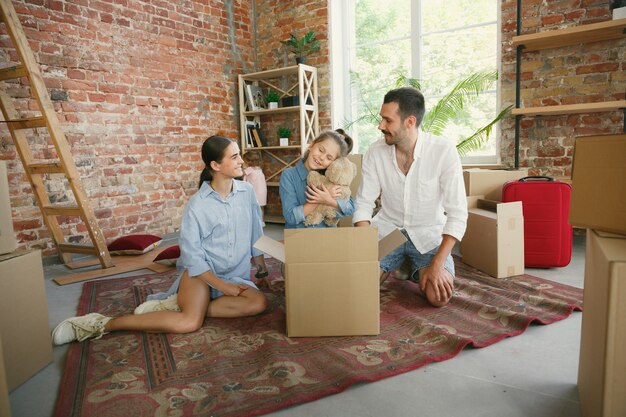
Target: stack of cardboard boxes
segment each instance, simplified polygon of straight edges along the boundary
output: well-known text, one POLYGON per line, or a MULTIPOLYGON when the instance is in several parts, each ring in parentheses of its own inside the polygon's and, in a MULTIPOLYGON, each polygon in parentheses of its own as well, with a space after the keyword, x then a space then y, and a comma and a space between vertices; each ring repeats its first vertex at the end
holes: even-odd
POLYGON ((6 163, 0 160, 0 293, 2 297, 0 304, 0 333, 2 337, 0 349, 0 413, 4 416, 5 409, 8 405, 7 389, 12 390, 24 382, 34 374, 52 361, 52 348, 49 330, 47 303, 41 256, 40 251, 16 251, 17 246, 13 229, 8 187, 6 163))
POLYGON ((626 417, 626 356, 624 348, 626 344, 626 134, 576 138, 572 179, 572 199, 569 223, 576 227, 587 228, 585 262, 584 294, 578 384, 583 417, 626 417))
POLYGON ((467 169, 463 172, 468 204, 468 213, 467 228, 461 243, 462 261, 496 278, 501 278, 524 274, 524 234, 522 207, 521 202, 501 203, 501 191, 504 183, 527 176, 527 169, 512 170, 467 169))

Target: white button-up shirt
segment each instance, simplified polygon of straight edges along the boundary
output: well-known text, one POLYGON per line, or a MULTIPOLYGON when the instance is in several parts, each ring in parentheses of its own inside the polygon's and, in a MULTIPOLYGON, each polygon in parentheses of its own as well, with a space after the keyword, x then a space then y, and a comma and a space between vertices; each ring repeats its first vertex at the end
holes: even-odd
POLYGON ((352 222, 369 221, 379 230, 379 237, 384 237, 398 227, 405 229, 419 253, 425 253, 440 245, 443 234, 450 235, 460 241, 464 235, 467 219, 467 207, 461 161, 452 141, 420 131, 414 151, 414 160, 406 176, 399 169, 396 158, 396 148, 385 143, 384 139, 380 139, 371 145, 363 160, 362 169, 363 179, 358 192, 352 222), (372 218, 375 201, 381 195, 381 210, 372 218))

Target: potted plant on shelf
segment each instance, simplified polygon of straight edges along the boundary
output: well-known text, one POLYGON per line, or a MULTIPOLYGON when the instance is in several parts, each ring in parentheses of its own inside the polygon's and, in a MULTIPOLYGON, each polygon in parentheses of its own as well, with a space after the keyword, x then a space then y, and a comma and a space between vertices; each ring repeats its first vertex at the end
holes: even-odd
POLYGON ((612 16, 613 20, 622 19, 622 18, 626 18, 626 0, 610 0, 609 5, 610 10, 612 10, 612 16))
POLYGON ((279 142, 280 146, 288 146, 289 144, 289 138, 291 137, 292 133, 291 129, 287 127, 281 126, 277 128, 278 138, 279 136, 279 142))
POLYGON ((314 31, 309 31, 301 38, 297 38, 293 32, 288 39, 280 42, 296 55, 296 63, 300 64, 305 62, 305 57, 314 52, 318 52, 320 49, 320 41, 316 39, 314 31))
POLYGON ((272 90, 269 90, 265 96, 265 99, 268 104, 268 108, 270 109, 274 109, 278 108, 279 95, 276 91, 272 90))

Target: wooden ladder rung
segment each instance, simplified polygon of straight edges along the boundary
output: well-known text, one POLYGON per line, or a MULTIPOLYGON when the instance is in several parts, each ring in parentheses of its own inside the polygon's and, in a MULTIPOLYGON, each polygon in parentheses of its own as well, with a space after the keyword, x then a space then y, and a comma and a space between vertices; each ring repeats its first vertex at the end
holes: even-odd
POLYGON ((45 163, 40 162, 36 163, 32 163, 27 166, 31 174, 45 174, 64 173, 65 171, 61 163, 59 162, 53 162, 45 163))
POLYGON ((16 66, 8 67, 0 69, 0 81, 2 81, 19 78, 24 77, 28 75, 26 68, 22 65, 18 65, 16 66))
POLYGON ((30 129, 46 127, 46 122, 43 116, 35 117, 1 121, 0 122, 10 124, 13 129, 30 129))
POLYGON ((57 245, 59 251, 61 252, 76 253, 83 254, 98 255, 98 250, 95 246, 76 244, 61 243, 57 245))
POLYGON ((42 207, 46 215, 52 215, 59 216, 63 215, 72 216, 81 216, 81 209, 77 206, 71 205, 73 206, 65 205, 50 205, 42 207))

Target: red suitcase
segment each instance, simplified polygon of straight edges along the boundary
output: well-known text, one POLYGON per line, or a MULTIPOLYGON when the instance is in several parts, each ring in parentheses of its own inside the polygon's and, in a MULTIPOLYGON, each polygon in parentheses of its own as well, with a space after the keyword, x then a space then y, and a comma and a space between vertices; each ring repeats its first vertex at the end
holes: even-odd
POLYGON ((568 265, 571 259, 573 228, 568 222, 571 193, 571 185, 549 177, 539 176, 529 176, 516 181, 509 181, 502 186, 502 202, 521 201, 524 220, 524 252, 525 266, 546 268, 553 267, 562 267, 568 265))

